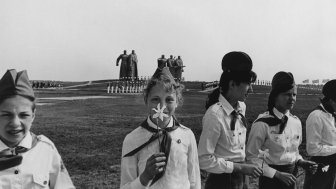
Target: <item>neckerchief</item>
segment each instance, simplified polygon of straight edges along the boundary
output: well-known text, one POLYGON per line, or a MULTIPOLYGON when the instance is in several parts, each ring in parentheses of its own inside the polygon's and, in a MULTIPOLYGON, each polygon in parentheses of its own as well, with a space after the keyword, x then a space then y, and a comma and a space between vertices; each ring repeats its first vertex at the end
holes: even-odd
POLYGON ((279 134, 282 134, 286 126, 287 126, 288 116, 284 115, 281 120, 274 114, 273 110, 269 110, 270 114, 271 117, 261 118, 258 119, 254 122, 260 122, 258 121, 266 123, 267 125, 271 127, 276 126, 280 124, 279 134))
POLYGON ((230 128, 232 131, 235 130, 235 124, 237 120, 239 115, 240 115, 242 121, 245 127, 247 128, 248 124, 247 125, 247 121, 244 115, 241 113, 234 110, 231 113, 232 118, 230 124, 230 128))
MULTIPOLYGON (((149 126, 147 121, 146 119, 143 123, 142 121, 141 127, 145 129, 153 134, 149 140, 135 149, 128 153, 123 156, 124 157, 132 156, 141 150, 146 146, 157 139, 160 140, 161 136, 162 138, 160 149, 160 152, 164 152, 166 157, 166 163, 167 163, 170 151, 171 142, 172 140, 170 135, 169 132, 173 131, 179 127, 180 125, 174 117, 173 118, 173 126, 162 129, 156 129, 149 126)), ((155 183, 158 180, 164 175, 165 169, 161 172, 162 173, 156 174, 151 183, 151 185, 155 183)))
MULTIPOLYGON (((29 149, 26 148, 21 146, 18 146, 14 148, 9 148, 4 150, 0 152, 0 171, 17 166, 21 164, 22 160, 22 155, 19 155, 26 152, 31 149, 29 149)), ((31 150, 32 148, 36 146, 38 140, 35 134, 31 133, 33 139, 32 141, 32 145, 31 150)))

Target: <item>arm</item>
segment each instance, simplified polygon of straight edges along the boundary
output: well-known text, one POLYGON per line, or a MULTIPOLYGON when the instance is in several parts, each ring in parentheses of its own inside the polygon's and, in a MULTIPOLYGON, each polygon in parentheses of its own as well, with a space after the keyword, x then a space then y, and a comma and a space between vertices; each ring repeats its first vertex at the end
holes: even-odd
POLYGON ((191 130, 190 133, 190 138, 189 136, 190 141, 190 145, 188 149, 188 174, 190 185, 190 189, 201 189, 201 182, 199 164, 198 157, 196 140, 194 135, 191 130))
POLYGON ((116 66, 118 66, 118 63, 122 57, 122 55, 121 55, 117 58, 116 62, 116 66))
POLYGON ((336 153, 336 146, 332 146, 326 145, 321 144, 322 136, 323 125, 324 125, 321 118, 317 115, 312 113, 308 118, 306 122, 306 129, 307 149, 307 153, 311 156, 327 156, 336 153))
POLYGON ((54 148, 52 154, 53 154, 52 161, 52 170, 50 173, 50 188, 55 189, 75 189, 75 188, 69 175, 58 152, 56 148, 54 148))
POLYGON ((221 173, 232 173, 233 169, 233 162, 229 161, 226 161, 224 158, 216 157, 214 153, 218 141, 221 136, 221 135, 223 124, 219 118, 211 113, 206 113, 206 114, 203 119, 203 128, 202 133, 200 137, 198 149, 199 154, 199 158, 200 168, 208 172, 220 174, 221 173))
POLYGON ((258 158, 259 150, 263 145, 267 137, 267 132, 268 134, 267 128, 265 128, 268 126, 260 122, 256 122, 258 123, 253 123, 248 139, 248 141, 246 149, 246 157, 247 161, 258 165, 263 168, 263 175, 272 179, 275 174, 276 170, 268 166, 266 162, 264 162, 264 164, 262 159, 258 158))
MULTIPOLYGON (((140 180, 139 171, 137 165, 137 160, 138 162, 136 155, 132 155, 134 156, 124 157, 122 157, 121 162, 121 172, 120 189, 142 189, 147 188, 141 184, 140 180)), ((126 153, 125 150, 125 146, 129 144, 127 144, 127 139, 125 139, 122 149, 122 156, 126 153)))

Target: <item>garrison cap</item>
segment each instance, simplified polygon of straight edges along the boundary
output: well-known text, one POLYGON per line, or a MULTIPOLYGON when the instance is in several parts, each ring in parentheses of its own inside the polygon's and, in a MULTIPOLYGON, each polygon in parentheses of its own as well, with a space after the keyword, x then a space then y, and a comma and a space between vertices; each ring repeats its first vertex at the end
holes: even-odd
POLYGON ((291 72, 287 72, 281 71, 277 73, 276 73, 273 78, 272 81, 272 91, 275 90, 280 91, 280 93, 283 92, 288 91, 286 90, 292 89, 295 85, 295 83, 293 75, 291 72))
POLYGON ((159 79, 161 76, 165 76, 165 77, 170 79, 170 80, 174 81, 174 78, 171 73, 168 67, 165 67, 161 69, 157 68, 155 72, 152 77, 152 79, 155 78, 159 79))
POLYGON ((268 110, 271 111, 275 105, 275 99, 280 93, 285 92, 295 87, 295 83, 293 75, 291 72, 288 72, 280 71, 273 76, 272 82, 272 86, 268 101, 268 110))
POLYGON ((323 87, 322 92, 322 93, 324 96, 335 101, 336 101, 336 81, 335 79, 333 80, 328 81, 323 87))
POLYGON ((0 81, 0 97, 5 97, 15 95, 20 95, 28 97, 35 99, 35 96, 32 87, 31 87, 27 73, 27 71, 25 70, 18 72, 14 69, 10 69, 4 74, 0 81))

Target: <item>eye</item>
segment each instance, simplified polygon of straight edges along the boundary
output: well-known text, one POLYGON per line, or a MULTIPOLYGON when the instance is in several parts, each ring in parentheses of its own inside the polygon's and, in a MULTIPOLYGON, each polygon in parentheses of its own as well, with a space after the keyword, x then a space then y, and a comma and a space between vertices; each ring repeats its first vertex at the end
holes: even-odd
POLYGON ((20 118, 26 118, 31 116, 31 114, 27 113, 21 113, 19 114, 20 118))
POLYGON ((158 102, 159 100, 159 98, 153 98, 149 101, 154 102, 158 102))
POLYGON ((176 100, 174 98, 170 97, 169 96, 166 100, 167 103, 172 103, 176 100))

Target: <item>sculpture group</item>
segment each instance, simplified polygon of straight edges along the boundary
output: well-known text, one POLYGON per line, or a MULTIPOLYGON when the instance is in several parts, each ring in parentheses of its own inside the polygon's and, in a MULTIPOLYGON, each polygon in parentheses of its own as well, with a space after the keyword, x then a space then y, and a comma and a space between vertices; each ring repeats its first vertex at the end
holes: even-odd
POLYGON ((166 59, 164 54, 160 58, 158 58, 158 67, 159 69, 163 69, 164 67, 168 67, 170 71, 174 78, 180 81, 181 81, 182 76, 182 72, 184 72, 183 68, 183 62, 180 56, 177 57, 177 59, 171 55, 170 54, 170 58, 166 59))
MULTIPOLYGON (((119 80, 130 81, 139 80, 138 71, 137 67, 138 61, 137 56, 134 50, 133 49, 131 54, 127 54, 127 50, 124 50, 123 54, 119 55, 119 56, 116 61, 116 66, 119 66, 119 61, 120 63, 120 67, 119 80)), ((183 62, 180 56, 177 57, 177 58, 172 55, 167 59, 166 60, 165 55, 163 55, 157 60, 158 62, 158 66, 157 68, 162 70, 164 67, 168 67, 172 75, 176 80, 181 81, 182 77, 182 72, 184 72, 183 67, 183 62)))
POLYGON ((138 79, 138 75, 137 62, 138 64, 137 56, 134 50, 132 50, 132 53, 128 55, 126 50, 124 50, 124 53, 119 56, 116 61, 116 66, 119 66, 119 62, 121 59, 120 68, 119 79, 122 80, 129 80, 133 81, 138 79))

